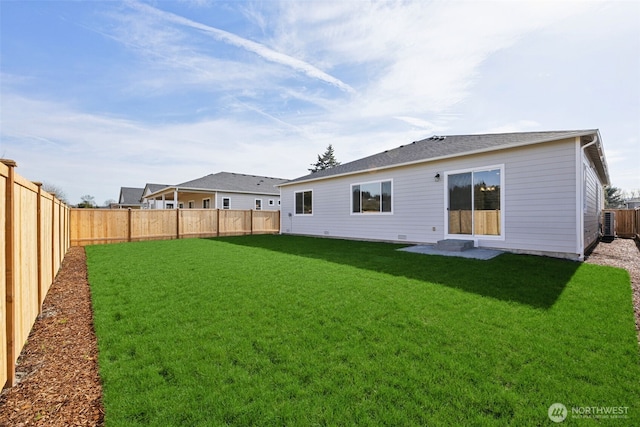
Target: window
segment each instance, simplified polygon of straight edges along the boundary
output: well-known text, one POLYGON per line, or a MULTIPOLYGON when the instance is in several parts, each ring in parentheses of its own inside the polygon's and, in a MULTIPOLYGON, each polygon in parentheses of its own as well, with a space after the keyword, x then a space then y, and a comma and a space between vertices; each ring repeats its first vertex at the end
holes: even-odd
POLYGON ((278 206, 282 205, 281 204, 281 200, 278 200, 278 206))
POLYGON ((262 207, 262 200, 260 199, 255 199, 255 210, 260 211, 262 207))
POLYGON ((226 197, 222 199, 222 201, 223 209, 227 209, 226 210, 230 209, 230 198, 226 197))
POLYGON ((166 209, 172 209, 174 208, 174 204, 172 203, 166 203, 165 206, 166 209))
POLYGON ((447 174, 447 188, 448 204, 447 208, 448 224, 448 234, 494 236, 502 236, 502 205, 503 201, 502 192, 502 167, 475 170, 467 172, 447 174))
POLYGON ((273 199, 269 199, 268 203, 270 207, 271 206, 275 206, 273 205, 275 204, 273 199))
POLYGON ((307 190, 309 191, 295 192, 295 211, 296 215, 311 215, 313 210, 312 207, 312 190, 307 190))
POLYGON ((189 209, 193 209, 195 206, 195 202, 193 201, 188 201, 188 207, 189 209))
POLYGON ((352 199, 352 213, 359 214, 384 213, 392 213, 392 180, 381 181, 357 184, 351 185, 352 199))
POLYGON ((205 209, 209 209, 211 204, 211 199, 209 198, 205 199, 203 199, 203 208, 205 209))

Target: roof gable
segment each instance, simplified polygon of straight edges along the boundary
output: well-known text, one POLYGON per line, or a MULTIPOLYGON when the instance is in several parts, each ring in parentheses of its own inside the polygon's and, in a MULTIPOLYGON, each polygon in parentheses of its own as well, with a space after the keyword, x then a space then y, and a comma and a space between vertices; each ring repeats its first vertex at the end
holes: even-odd
MULTIPOLYGON (((287 182, 284 185, 342 175, 347 175, 367 171, 381 169, 454 157, 498 150, 590 135, 597 135, 599 130, 576 130, 568 131, 530 132, 493 134, 435 136, 408 144, 328 169, 312 173, 287 182)), ((606 164, 603 169, 606 176, 606 164)))
POLYGON ((119 201, 118 203, 122 205, 137 205, 141 204, 141 200, 144 189, 142 188, 125 187, 121 187, 119 201))

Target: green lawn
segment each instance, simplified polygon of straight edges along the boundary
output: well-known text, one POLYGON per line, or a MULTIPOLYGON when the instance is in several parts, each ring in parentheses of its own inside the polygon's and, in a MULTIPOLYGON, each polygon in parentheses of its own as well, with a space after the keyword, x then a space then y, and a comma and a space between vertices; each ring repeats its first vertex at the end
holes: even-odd
POLYGON ((257 425, 261 426, 378 425, 553 425, 546 414, 551 403, 563 403, 570 413, 563 425, 593 424, 640 425, 640 359, 634 325, 629 277, 624 270, 538 257, 503 254, 490 262, 398 252, 399 245, 272 235, 210 239, 193 239, 86 247, 93 302, 107 426, 147 425, 166 426, 257 425), (626 420, 575 419, 571 407, 627 407, 626 420))

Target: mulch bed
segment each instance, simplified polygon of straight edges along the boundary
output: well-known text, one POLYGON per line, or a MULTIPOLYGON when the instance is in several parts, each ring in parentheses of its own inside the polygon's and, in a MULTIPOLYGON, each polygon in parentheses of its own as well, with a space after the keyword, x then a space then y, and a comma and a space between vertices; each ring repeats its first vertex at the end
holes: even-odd
POLYGON ((42 312, 35 323, 16 365, 16 375, 17 385, 3 391, 0 397, 0 426, 98 426, 103 424, 102 390, 97 365, 97 343, 93 328, 93 319, 84 248, 74 246, 66 255, 62 266, 44 301, 42 312))
MULTIPOLYGON (((44 302, 42 313, 38 318, 17 363, 17 385, 3 391, 0 397, 0 426, 100 426, 104 424, 104 413, 101 400, 102 392, 97 363, 97 346, 93 326, 90 293, 88 284, 85 253, 83 248, 75 247, 70 249, 58 274, 44 302)), ((640 332, 640 249, 632 239, 616 239, 611 242, 600 242, 587 258, 586 262, 628 269, 631 276, 636 325, 640 332)))

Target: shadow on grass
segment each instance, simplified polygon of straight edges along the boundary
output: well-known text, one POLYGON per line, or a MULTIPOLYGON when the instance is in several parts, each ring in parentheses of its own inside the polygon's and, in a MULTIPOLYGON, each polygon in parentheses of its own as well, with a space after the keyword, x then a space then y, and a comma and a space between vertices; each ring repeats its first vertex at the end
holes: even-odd
POLYGON ((576 262, 543 257, 508 254, 503 254, 489 261, 410 253, 396 250, 408 245, 282 235, 259 235, 255 236, 224 237, 213 239, 237 245, 259 248, 293 255, 313 258, 402 277, 434 283, 501 300, 525 304, 535 308, 547 309, 553 306, 574 274, 580 264, 576 262))

